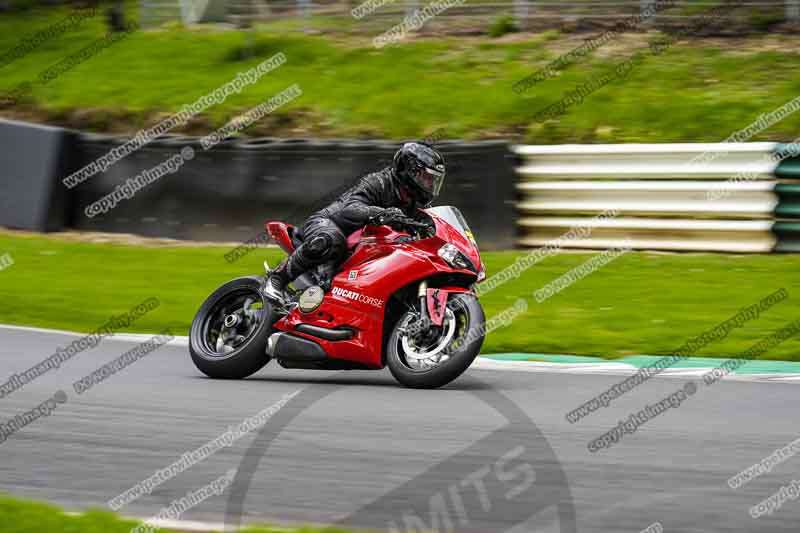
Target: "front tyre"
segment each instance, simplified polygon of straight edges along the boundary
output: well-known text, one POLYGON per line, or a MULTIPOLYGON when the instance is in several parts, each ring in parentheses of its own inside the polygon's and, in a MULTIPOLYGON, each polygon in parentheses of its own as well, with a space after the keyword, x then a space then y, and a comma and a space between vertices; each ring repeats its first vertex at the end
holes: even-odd
POLYGON ((268 337, 272 330, 274 315, 272 307, 262 293, 263 278, 255 276, 237 278, 226 283, 209 296, 199 309, 191 325, 189 340, 189 348, 192 360, 198 369, 211 378, 228 379, 242 379, 256 372, 268 363, 269 359, 265 352, 268 337))
POLYGON ((420 315, 416 310, 405 313, 397 323, 387 342, 386 353, 386 362, 392 374, 402 385, 413 388, 433 389, 443 386, 460 376, 471 364, 480 351, 485 335, 485 316, 482 308, 475 295, 464 293, 454 293, 449 298, 442 327, 420 324, 420 315))

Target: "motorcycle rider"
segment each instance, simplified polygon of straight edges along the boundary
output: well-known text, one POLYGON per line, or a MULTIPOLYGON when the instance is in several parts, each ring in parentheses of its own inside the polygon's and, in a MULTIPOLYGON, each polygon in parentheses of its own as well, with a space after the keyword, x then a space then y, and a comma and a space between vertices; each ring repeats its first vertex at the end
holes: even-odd
POLYGON ((303 243, 285 260, 268 275, 264 291, 268 298, 280 304, 285 302, 284 290, 289 283, 315 266, 332 261, 339 262, 345 254, 347 236, 368 224, 387 225, 402 228, 409 218, 418 219, 418 209, 429 207, 440 191, 445 177, 445 162, 443 156, 430 145, 422 141, 405 143, 395 154, 391 165, 385 169, 367 175, 328 206, 310 216, 303 225, 303 243))

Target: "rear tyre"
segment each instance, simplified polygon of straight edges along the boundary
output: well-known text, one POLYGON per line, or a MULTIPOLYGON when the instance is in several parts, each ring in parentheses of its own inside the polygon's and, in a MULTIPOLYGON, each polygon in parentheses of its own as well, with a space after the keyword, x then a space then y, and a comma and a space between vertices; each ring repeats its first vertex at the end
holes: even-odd
POLYGON ((191 325, 189 340, 190 355, 196 367, 208 377, 222 379, 240 379, 254 374, 270 361, 265 352, 267 342, 275 318, 272 306, 262 293, 263 278, 255 276, 237 278, 226 283, 209 296, 199 309, 191 325))
POLYGON ((386 362, 393 376, 404 386, 414 388, 434 389, 445 385, 460 376, 471 364, 480 351, 485 335, 485 316, 482 308, 475 295, 464 293, 456 293, 451 295, 447 305, 448 310, 442 328, 435 328, 435 334, 419 344, 411 339, 415 321, 419 318, 419 314, 413 311, 406 312, 396 324, 387 342, 386 351, 386 362))

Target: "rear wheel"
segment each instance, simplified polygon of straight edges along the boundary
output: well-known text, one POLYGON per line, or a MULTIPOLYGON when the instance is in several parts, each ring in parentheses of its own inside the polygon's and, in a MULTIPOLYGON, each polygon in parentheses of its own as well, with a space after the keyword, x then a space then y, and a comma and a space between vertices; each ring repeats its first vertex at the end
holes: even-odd
POLYGON ((480 351, 484 338, 483 327, 485 323, 485 316, 478 300, 474 295, 463 293, 455 293, 450 296, 442 326, 435 326, 422 323, 420 313, 416 310, 407 312, 400 318, 387 342, 386 353, 387 364, 394 377, 403 385, 414 388, 438 388, 457 378, 468 368, 480 351))
POLYGON ((252 276, 233 279, 220 287, 205 300, 193 321, 190 332, 189 347, 192 360, 199 370, 210 377, 224 379, 238 379, 246 377, 256 372, 268 363, 269 359, 265 352, 268 337, 271 332, 274 319, 272 307, 262 292, 263 278, 252 276))

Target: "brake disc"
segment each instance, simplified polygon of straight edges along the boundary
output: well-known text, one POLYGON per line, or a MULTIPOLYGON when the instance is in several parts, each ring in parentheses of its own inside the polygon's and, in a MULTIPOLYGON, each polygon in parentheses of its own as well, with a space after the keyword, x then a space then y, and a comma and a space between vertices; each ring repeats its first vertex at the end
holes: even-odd
POLYGON ((444 349, 448 346, 454 335, 456 328, 456 318, 453 312, 448 308, 445 315, 442 327, 443 332, 436 341, 427 346, 421 347, 410 341, 408 334, 404 334, 401 339, 401 344, 409 365, 418 365, 417 368, 429 368, 443 362, 448 356, 442 353, 444 349))

